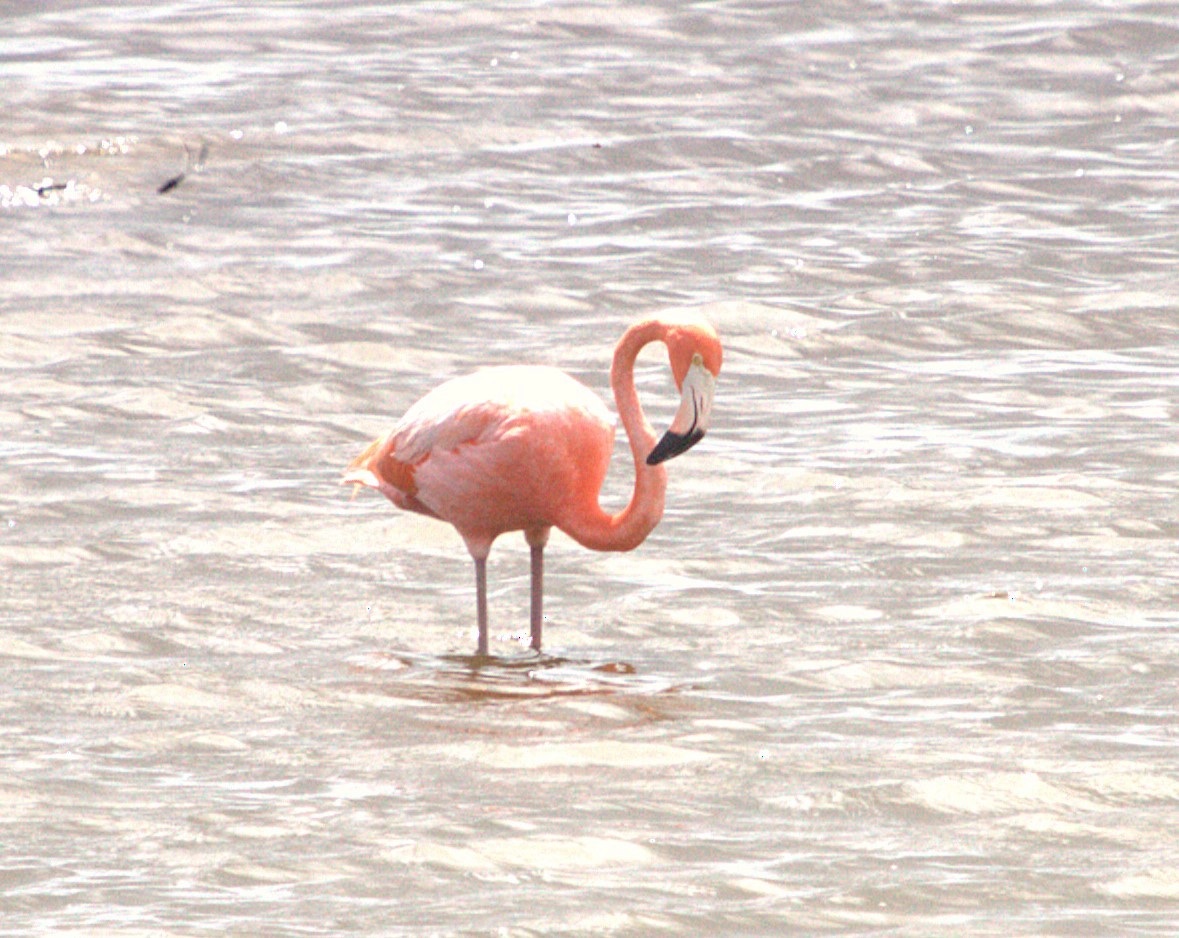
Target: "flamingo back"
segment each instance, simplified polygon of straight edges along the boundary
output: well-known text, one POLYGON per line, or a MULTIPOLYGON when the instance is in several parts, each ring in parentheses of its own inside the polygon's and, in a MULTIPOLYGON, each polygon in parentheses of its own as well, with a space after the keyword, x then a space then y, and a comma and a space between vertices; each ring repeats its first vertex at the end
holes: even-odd
POLYGON ((489 541, 503 532, 560 524, 566 514, 593 498, 595 504, 613 450, 614 418, 599 397, 583 385, 557 369, 540 366, 507 366, 485 369, 438 386, 410 408, 389 434, 373 442, 351 465, 345 479, 378 488, 400 507, 430 514, 452 523, 467 540, 489 541))

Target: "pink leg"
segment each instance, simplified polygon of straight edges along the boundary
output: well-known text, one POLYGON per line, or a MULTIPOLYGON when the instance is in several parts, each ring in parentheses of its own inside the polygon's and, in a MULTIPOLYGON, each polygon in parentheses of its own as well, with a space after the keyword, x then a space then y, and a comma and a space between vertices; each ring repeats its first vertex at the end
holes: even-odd
POLYGON ((543 546, 532 546, 531 551, 531 617, 530 621, 531 645, 532 649, 540 651, 542 642, 543 614, 543 546))
POLYGON ((525 531, 525 537, 531 549, 531 615, 530 620, 531 648, 540 651, 542 644, 543 618, 543 552, 549 538, 550 527, 525 531))
POLYGON ((476 594, 478 633, 477 656, 487 657, 489 653, 489 634, 486 569, 487 561, 486 557, 475 556, 476 578, 476 594))
POLYGON ((478 633, 477 655, 485 657, 489 655, 489 634, 487 588, 487 560, 493 540, 464 536, 467 547, 475 563, 476 581, 476 602, 478 633))

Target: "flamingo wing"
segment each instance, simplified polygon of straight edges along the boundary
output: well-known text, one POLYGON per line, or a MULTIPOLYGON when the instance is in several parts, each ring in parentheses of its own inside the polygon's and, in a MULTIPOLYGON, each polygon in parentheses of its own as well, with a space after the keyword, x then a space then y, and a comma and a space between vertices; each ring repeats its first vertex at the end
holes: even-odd
POLYGON ((399 507, 450 521, 466 537, 492 538, 496 533, 560 522, 567 502, 581 503, 583 489, 597 492, 604 476, 613 439, 613 419, 604 404, 587 388, 556 369, 531 366, 506 366, 485 370, 443 383, 412 406, 388 434, 374 441, 349 466, 343 481, 377 488, 399 507))
POLYGON ((377 488, 396 501, 398 495, 413 497, 417 494, 416 469, 436 451, 452 451, 466 443, 476 442, 492 433, 507 416, 502 405, 494 401, 474 401, 459 399, 451 385, 462 381, 458 379, 440 386, 416 403, 388 433, 372 441, 366 449, 350 463, 343 481, 377 488))

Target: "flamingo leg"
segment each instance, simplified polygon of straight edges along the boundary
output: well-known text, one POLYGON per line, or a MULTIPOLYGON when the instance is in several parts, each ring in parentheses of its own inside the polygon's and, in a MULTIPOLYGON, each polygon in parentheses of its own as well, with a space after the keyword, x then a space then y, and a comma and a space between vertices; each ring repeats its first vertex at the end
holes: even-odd
POLYGON ((486 557, 474 557, 476 573, 476 596, 478 631, 478 638, 477 655, 483 657, 489 656, 489 633, 487 592, 486 557))
POLYGON ((531 648, 537 651, 541 650, 543 621, 543 570, 544 562, 543 558, 544 544, 531 546, 531 617, 530 622, 531 648))
POLYGON ((530 622, 531 648, 537 651, 541 650, 543 623, 543 573, 544 565, 543 552, 551 531, 549 526, 525 530, 525 538, 531 549, 531 611, 530 622))

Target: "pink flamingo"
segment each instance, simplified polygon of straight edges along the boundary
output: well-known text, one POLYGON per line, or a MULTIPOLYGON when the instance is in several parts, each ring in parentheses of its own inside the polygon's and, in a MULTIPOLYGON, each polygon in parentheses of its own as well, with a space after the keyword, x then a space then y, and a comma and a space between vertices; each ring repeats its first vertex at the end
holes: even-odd
POLYGON ((610 382, 635 463, 635 486, 627 508, 613 515, 600 508, 599 496, 613 450, 614 420, 602 400, 580 382, 552 367, 502 365, 444 382, 411 407, 390 432, 372 442, 350 465, 342 481, 378 489, 398 507, 447 521, 458 530, 475 562, 479 656, 488 655, 486 563, 492 543, 500 534, 521 529, 531 549, 531 647, 540 650, 542 633, 543 551, 553 525, 589 549, 624 552, 638 546, 662 518, 667 477, 663 462, 688 450, 705 435, 723 351, 715 329, 701 318, 648 318, 629 327, 615 349, 610 382), (666 434, 660 440, 643 413, 634 384, 634 365, 640 349, 656 340, 667 345, 671 370, 683 398, 666 434))

